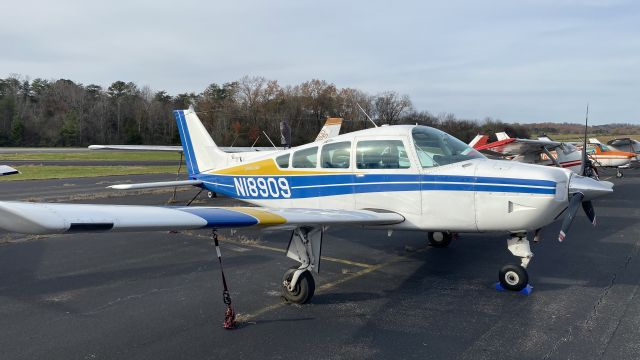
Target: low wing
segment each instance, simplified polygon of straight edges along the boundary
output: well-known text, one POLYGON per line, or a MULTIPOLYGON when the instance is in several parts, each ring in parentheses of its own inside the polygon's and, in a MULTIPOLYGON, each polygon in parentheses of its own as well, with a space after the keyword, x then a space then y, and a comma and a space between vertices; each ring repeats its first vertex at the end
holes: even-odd
POLYGON ((167 207, 120 205, 68 204, 54 203, 0 202, 0 228, 10 232, 33 234, 45 234, 75 232, 132 231, 154 231, 211 228, 234 228, 250 226, 266 226, 282 228, 292 228, 303 225, 388 225, 403 222, 404 216, 391 212, 379 212, 371 210, 328 210, 295 208, 287 209, 277 209, 242 207, 167 207))
POLYGON ((479 151, 491 155, 499 154, 504 157, 513 156, 519 156, 538 155, 544 152, 544 148, 550 151, 562 146, 561 142, 546 140, 518 139, 520 138, 508 138, 506 139, 483 145, 475 146, 474 148, 479 151))
POLYGON ((4 176, 8 175, 19 174, 19 171, 9 166, 4 165, 0 165, 0 176, 4 176))

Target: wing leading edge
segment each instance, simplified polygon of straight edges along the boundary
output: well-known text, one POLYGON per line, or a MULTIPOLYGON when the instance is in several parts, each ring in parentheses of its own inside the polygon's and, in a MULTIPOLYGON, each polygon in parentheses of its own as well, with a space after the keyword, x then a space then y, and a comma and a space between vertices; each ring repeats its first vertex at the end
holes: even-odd
POLYGON ((75 232, 116 231, 122 232, 135 231, 157 231, 214 228, 234 228, 250 226, 293 228, 303 225, 390 225, 403 222, 404 218, 401 214, 386 212, 378 212, 370 210, 328 210, 295 208, 287 209, 277 209, 242 207, 167 207, 120 205, 64 204, 18 202, 0 202, 0 228, 12 232, 32 234, 45 234, 75 232))

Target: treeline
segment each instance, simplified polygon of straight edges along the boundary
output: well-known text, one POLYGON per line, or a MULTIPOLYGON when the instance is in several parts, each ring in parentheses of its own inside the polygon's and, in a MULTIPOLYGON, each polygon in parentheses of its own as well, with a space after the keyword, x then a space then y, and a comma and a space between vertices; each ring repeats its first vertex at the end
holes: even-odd
POLYGON ((132 82, 116 81, 106 88, 95 84, 85 85, 65 79, 54 80, 36 79, 32 80, 15 75, 0 80, 0 146, 85 146, 91 144, 180 144, 172 112, 175 109, 185 109, 192 104, 217 143, 224 145, 249 145, 258 139, 258 145, 269 145, 268 140, 260 136, 264 130, 274 142, 279 143, 279 123, 285 119, 291 126, 294 146, 313 140, 327 117, 344 117, 342 133, 372 127, 359 106, 379 124, 422 124, 439 128, 467 142, 478 133, 492 134, 499 131, 507 131, 511 136, 528 137, 529 133, 525 127, 490 119, 479 121, 458 119, 452 114, 433 115, 429 112, 415 110, 408 96, 389 91, 373 95, 354 88, 337 88, 334 84, 315 79, 292 86, 282 86, 275 80, 246 76, 236 81, 222 84, 212 83, 204 91, 171 95, 164 91, 155 91, 146 86, 141 87, 132 82))
MULTIPOLYGON (((523 125, 535 134, 580 134, 584 133, 584 124, 570 123, 550 123, 534 123, 523 125)), ((640 134, 640 125, 637 125, 625 123, 615 123, 611 124, 588 126, 588 134, 601 135, 623 135, 640 134)))

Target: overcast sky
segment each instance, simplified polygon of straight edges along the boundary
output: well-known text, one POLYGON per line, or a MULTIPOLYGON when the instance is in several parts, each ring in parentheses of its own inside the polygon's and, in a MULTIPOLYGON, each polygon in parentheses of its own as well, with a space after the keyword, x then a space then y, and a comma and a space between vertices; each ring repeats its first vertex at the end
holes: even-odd
POLYGON ((464 118, 479 119, 491 117, 510 122, 582 122, 589 101, 591 123, 626 122, 640 124, 640 2, 630 0, 408 1, 331 1, 280 0, 176 1, 35 1, 21 0, 4 3, 0 25, 0 78, 13 74, 50 79, 66 78, 85 84, 95 83, 106 87, 117 80, 130 81, 174 94, 182 92, 201 92, 209 84, 236 80, 245 75, 260 76, 276 80, 282 85, 293 85, 315 78, 334 83, 339 87, 354 87, 374 94, 388 89, 409 95, 416 109, 435 113, 450 112, 464 118))

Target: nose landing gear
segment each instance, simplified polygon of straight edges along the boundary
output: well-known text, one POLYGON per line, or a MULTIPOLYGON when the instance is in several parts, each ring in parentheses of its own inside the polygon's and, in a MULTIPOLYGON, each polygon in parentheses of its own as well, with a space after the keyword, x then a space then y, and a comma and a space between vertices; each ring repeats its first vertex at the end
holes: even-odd
POLYGON ((499 272, 499 284, 505 289, 515 291, 521 291, 527 287, 529 278, 526 269, 533 255, 530 249, 529 241, 526 238, 526 233, 516 233, 507 241, 509 250, 513 255, 521 258, 521 265, 511 264, 505 265, 499 272))

